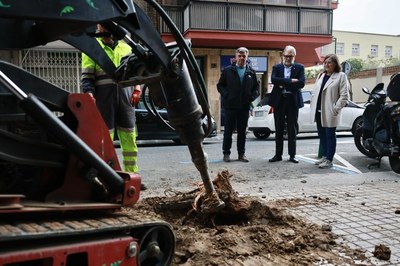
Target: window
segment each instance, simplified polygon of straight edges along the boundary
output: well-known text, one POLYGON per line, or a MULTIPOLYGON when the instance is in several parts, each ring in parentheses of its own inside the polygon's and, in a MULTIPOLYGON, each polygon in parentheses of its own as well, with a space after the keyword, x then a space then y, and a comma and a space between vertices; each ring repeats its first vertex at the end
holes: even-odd
MULTIPOLYGON (((230 0, 226 2, 230 2, 243 3, 246 4, 262 4, 263 2, 263 0, 230 0)), ((216 0, 212 0, 213 3, 216 0)))
POLYGON ((297 0, 265 0, 264 3, 269 4, 288 5, 297 5, 297 0))
POLYGON ((337 43, 336 46, 336 54, 340 55, 344 55, 344 43, 337 43))
POLYGON ((330 6, 330 1, 332 0, 298 0, 299 6, 305 6, 318 7, 322 7, 329 8, 330 6))
POLYGON ((286 3, 286 1, 284 0, 266 0, 265 3, 268 4, 279 4, 281 5, 286 3))
POLYGON ((360 44, 352 44, 352 56, 359 56, 360 54, 360 44))
POLYGON ((185 0, 163 0, 162 3, 163 5, 172 6, 183 6, 189 1, 185 0))
POLYGON ((377 57, 378 55, 378 45, 371 45, 371 50, 370 55, 373 57, 377 57))
POLYGON ((385 46, 385 57, 392 57, 392 46, 385 46))

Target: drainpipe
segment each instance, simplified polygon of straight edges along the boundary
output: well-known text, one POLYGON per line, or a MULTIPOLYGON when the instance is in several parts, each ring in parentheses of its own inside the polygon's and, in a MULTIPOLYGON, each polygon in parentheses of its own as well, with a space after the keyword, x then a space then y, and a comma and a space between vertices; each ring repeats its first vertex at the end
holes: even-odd
POLYGON ((378 67, 376 70, 376 84, 381 83, 382 81, 383 72, 383 68, 382 67, 378 67))

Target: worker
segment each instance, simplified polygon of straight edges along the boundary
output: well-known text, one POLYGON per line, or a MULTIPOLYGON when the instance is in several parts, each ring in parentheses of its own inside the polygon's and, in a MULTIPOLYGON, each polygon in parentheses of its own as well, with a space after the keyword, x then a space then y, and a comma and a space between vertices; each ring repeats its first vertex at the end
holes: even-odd
MULTIPOLYGON (((82 53, 82 66, 81 85, 84 93, 89 93, 95 100, 98 108, 110 132, 111 139, 114 140, 115 127, 117 128, 117 132, 121 147, 123 164, 123 170, 132 173, 138 173, 138 168, 137 162, 138 148, 136 142, 137 130, 135 126, 135 110, 134 106, 139 102, 141 92, 140 85, 136 85, 132 91, 132 87, 120 87, 86 54, 82 53)), ((114 38, 102 25, 98 24, 96 34, 99 43, 116 67, 120 65, 121 59, 131 53, 131 47, 127 44, 114 38)), ((143 183, 141 189, 145 191, 146 187, 143 183)))

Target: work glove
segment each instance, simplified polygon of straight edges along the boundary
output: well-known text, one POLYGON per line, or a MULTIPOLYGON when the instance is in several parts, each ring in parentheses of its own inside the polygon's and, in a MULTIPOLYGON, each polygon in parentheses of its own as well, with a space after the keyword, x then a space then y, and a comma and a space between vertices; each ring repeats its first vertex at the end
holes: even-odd
POLYGON ((140 100, 141 90, 135 88, 131 95, 130 100, 130 102, 132 106, 136 106, 139 102, 140 100))

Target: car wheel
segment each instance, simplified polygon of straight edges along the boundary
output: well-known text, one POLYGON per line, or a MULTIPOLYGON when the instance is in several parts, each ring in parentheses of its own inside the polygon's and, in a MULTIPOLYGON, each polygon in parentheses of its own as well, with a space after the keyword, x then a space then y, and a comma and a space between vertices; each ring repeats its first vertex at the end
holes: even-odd
POLYGON ((270 136, 271 132, 268 128, 267 130, 254 130, 253 132, 254 136, 258 139, 264 140, 268 138, 270 136))
POLYGON ((172 139, 174 143, 178 144, 182 144, 181 140, 178 138, 176 139, 172 139))
POLYGON ((353 135, 354 136, 357 129, 362 127, 363 125, 363 117, 359 116, 361 117, 356 118, 354 122, 353 121, 353 125, 351 131, 353 135))

